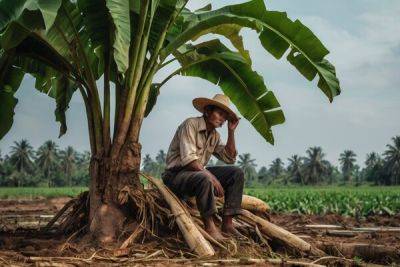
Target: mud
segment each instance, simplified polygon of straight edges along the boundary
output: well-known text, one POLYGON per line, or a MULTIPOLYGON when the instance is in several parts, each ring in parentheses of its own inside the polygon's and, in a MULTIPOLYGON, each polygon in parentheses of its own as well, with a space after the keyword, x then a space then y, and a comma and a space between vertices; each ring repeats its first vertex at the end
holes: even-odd
MULTIPOLYGON (((163 242, 159 240, 152 244, 139 244, 128 251, 99 248, 89 240, 81 239, 79 243, 71 242, 72 236, 65 236, 61 233, 43 233, 39 231, 70 198, 69 197, 48 199, 0 200, 0 265, 9 266, 13 264, 25 266, 38 266, 44 262, 47 267, 49 262, 60 266, 89 265, 95 258, 97 263, 120 265, 129 263, 128 258, 142 257, 147 258, 149 264, 170 265, 181 265, 171 260, 163 262, 151 261, 151 259, 161 255, 170 258, 194 257, 188 252, 185 244, 177 242, 175 248, 159 250, 156 243, 163 242), (77 256, 81 260, 76 260, 77 256)), ((400 231, 384 231, 352 232, 345 236, 336 236, 331 234, 330 229, 318 229, 306 227, 309 225, 335 225, 342 230, 350 230, 361 227, 377 228, 382 227, 400 227, 400 214, 393 216, 372 216, 365 218, 344 217, 336 214, 321 215, 310 215, 275 213, 270 213, 270 221, 296 234, 312 244, 333 243, 339 244, 343 243, 350 244, 359 243, 363 244, 380 245, 391 248, 395 251, 400 251, 400 231)), ((373 259, 371 262, 385 264, 390 263, 389 259, 373 259)), ((175 241, 171 236, 170 243, 175 241)), ((142 261, 141 265, 147 263, 142 261)), ((73 238, 78 237, 78 233, 73 238)))

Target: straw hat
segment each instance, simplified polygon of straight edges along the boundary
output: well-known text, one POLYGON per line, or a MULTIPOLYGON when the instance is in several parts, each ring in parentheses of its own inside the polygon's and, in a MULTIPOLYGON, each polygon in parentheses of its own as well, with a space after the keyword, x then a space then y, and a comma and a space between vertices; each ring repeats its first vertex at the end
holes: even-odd
POLYGON ((214 105, 228 112, 230 119, 239 119, 235 112, 231 110, 229 106, 230 104, 229 97, 223 94, 216 94, 212 99, 203 97, 200 97, 193 99, 192 103, 195 108, 202 113, 204 112, 204 107, 208 105, 214 105))

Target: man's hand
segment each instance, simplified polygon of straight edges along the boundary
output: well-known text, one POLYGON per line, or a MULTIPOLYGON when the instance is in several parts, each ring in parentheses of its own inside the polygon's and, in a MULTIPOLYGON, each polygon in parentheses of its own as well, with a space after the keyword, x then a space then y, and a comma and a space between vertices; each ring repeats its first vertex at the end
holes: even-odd
POLYGON ((228 123, 228 130, 233 131, 235 130, 239 122, 239 119, 233 121, 231 120, 229 120, 228 123))
POLYGON ((214 191, 216 196, 219 197, 223 197, 224 195, 224 190, 220 182, 214 177, 213 177, 211 181, 212 181, 213 185, 215 190, 214 191))
POLYGON ((217 178, 210 172, 206 169, 207 170, 211 181, 214 187, 214 192, 217 197, 223 197, 224 195, 224 190, 221 184, 217 178))

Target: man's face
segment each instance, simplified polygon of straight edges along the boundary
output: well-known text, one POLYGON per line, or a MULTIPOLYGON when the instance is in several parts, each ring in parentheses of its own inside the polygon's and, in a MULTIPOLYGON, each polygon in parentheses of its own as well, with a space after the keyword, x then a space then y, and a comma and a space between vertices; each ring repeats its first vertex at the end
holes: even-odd
POLYGON ((227 119, 228 117, 228 113, 224 110, 218 107, 215 107, 212 111, 208 112, 207 121, 216 128, 221 127, 227 119))

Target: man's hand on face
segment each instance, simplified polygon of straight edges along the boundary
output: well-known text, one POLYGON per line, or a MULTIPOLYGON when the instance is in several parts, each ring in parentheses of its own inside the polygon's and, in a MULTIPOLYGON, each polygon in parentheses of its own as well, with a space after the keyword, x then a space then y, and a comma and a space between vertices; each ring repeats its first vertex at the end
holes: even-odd
POLYGON ((238 125, 239 121, 239 119, 235 119, 237 120, 229 120, 228 123, 228 130, 233 131, 235 130, 238 125))

